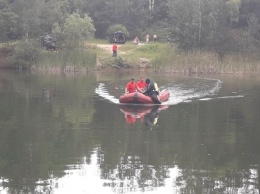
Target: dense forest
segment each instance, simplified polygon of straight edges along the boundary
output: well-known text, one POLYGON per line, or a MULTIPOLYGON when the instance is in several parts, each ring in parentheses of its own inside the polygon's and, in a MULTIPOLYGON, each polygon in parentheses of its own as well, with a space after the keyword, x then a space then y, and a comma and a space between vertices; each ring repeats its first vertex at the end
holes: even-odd
POLYGON ((138 35, 142 41, 146 33, 153 35, 154 33, 158 35, 160 41, 169 40, 176 43, 181 49, 194 49, 211 50, 219 52, 252 52, 257 51, 260 47, 260 0, 0 0, 0 36, 1 42, 8 42, 6 41, 35 39, 47 34, 52 35, 61 42, 86 39, 94 36, 97 38, 108 38, 108 28, 118 24, 125 27, 129 33, 129 40, 138 35))

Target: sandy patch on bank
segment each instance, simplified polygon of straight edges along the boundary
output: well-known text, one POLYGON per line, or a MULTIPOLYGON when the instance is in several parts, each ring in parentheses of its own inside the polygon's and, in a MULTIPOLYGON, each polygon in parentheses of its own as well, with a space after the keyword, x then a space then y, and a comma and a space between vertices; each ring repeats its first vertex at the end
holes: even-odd
MULTIPOLYGON (((112 54, 112 50, 113 44, 96 44, 96 46, 108 52, 111 52, 112 54)), ((119 49, 122 45, 117 45, 119 49)))
MULTIPOLYGON (((112 53, 112 50, 113 44, 95 44, 96 46, 110 53, 112 53)), ((134 49, 126 51, 120 51, 120 47, 121 47, 125 46, 121 44, 117 44, 118 48, 118 54, 124 54, 122 55, 127 54, 129 54, 133 52, 137 47, 134 49)))

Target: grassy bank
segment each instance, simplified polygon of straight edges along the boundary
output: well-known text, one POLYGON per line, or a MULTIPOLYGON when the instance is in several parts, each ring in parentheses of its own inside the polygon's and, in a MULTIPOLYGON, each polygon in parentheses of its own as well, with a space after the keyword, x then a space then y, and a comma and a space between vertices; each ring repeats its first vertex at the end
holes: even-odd
POLYGON ((153 60, 153 64, 154 70, 158 71, 169 72, 197 73, 259 73, 260 69, 260 57, 255 54, 228 53, 221 59, 217 53, 211 52, 203 52, 199 51, 187 52, 182 52, 175 50, 172 48, 164 52, 160 57, 153 60))
POLYGON ((0 61, 2 64, 5 60, 5 67, 10 68, 22 69, 26 69, 50 71, 69 71, 73 72, 78 71, 86 71, 93 70, 96 66, 96 58, 97 54, 96 51, 91 48, 86 47, 82 48, 75 48, 71 49, 65 48, 60 49, 57 51, 47 50, 40 45, 38 41, 22 41, 20 42, 14 42, 16 43, 2 45, 0 52, 0 61))
POLYGON ((46 51, 42 51, 40 55, 36 64, 36 65, 32 66, 33 69, 36 69, 50 71, 85 71, 93 70, 95 68, 96 64, 96 52, 91 49, 70 49, 72 50, 66 49, 56 52, 46 51))
POLYGON ((48 71, 69 71, 73 72, 78 71, 85 72, 83 71, 101 70, 105 71, 110 70, 140 70, 160 72, 171 73, 260 73, 260 56, 252 53, 243 54, 239 53, 226 53, 221 59, 217 53, 204 51, 191 51, 187 52, 181 51, 175 46, 173 44, 159 43, 154 43, 137 45, 129 42, 123 45, 118 45, 118 57, 112 57, 112 45, 105 40, 92 40, 85 43, 85 48, 64 49, 66 48, 60 49, 56 52, 52 51, 48 51, 40 47, 38 43, 29 43, 23 42, 12 45, 12 49, 3 49, 11 52, 2 56, 9 56, 10 67, 23 67, 35 70, 48 71))
POLYGON ((102 61, 105 69, 114 65, 118 66, 122 69, 149 70, 158 72, 179 73, 260 73, 260 58, 257 54, 249 53, 244 54, 240 53, 226 53, 221 59, 218 54, 214 52, 200 51, 190 51, 186 52, 178 50, 175 46, 163 43, 151 43, 147 45, 136 45, 130 42, 119 47, 118 56, 116 59, 111 57, 111 53, 101 49, 96 49, 98 50, 97 55, 101 62, 102 61), (141 62, 144 58, 149 62, 145 65, 142 65, 141 62))

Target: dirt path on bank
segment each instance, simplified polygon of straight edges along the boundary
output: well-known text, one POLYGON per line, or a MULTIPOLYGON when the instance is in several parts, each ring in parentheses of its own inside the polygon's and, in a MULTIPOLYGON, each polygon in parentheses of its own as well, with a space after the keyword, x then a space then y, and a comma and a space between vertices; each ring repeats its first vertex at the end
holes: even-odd
MULTIPOLYGON (((112 50, 113 44, 95 44, 96 46, 106 51, 107 52, 112 53, 112 50)), ((128 54, 135 50, 135 49, 130 50, 126 51, 122 51, 121 52, 120 47, 124 47, 125 46, 121 44, 117 44, 118 48, 118 54, 124 54, 122 55, 127 54, 128 54)))
MULTIPOLYGON (((106 51, 111 53, 112 51, 113 44, 95 44, 96 46, 106 51)), ((122 45, 117 45, 119 49, 122 45)))

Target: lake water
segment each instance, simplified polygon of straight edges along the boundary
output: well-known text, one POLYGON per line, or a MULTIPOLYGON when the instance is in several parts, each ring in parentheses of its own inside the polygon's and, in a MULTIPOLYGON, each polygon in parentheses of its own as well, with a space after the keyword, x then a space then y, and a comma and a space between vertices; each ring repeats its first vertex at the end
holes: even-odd
POLYGON ((194 193, 198 194, 231 193, 259 193, 260 147, 260 78, 256 75, 236 76, 232 75, 220 76, 208 76, 204 75, 190 76, 165 75, 155 74, 150 75, 140 72, 131 73, 115 72, 58 75, 54 74, 39 74, 8 72, 1 71, 0 77, 0 194, 26 193, 77 194, 95 194, 99 193, 112 194, 116 193, 147 194, 165 194, 194 193), (118 101, 119 97, 124 91, 124 87, 133 75, 137 80, 141 75, 156 81, 161 89, 167 89, 171 95, 169 101, 164 103, 160 106, 128 106, 120 105, 118 101))

